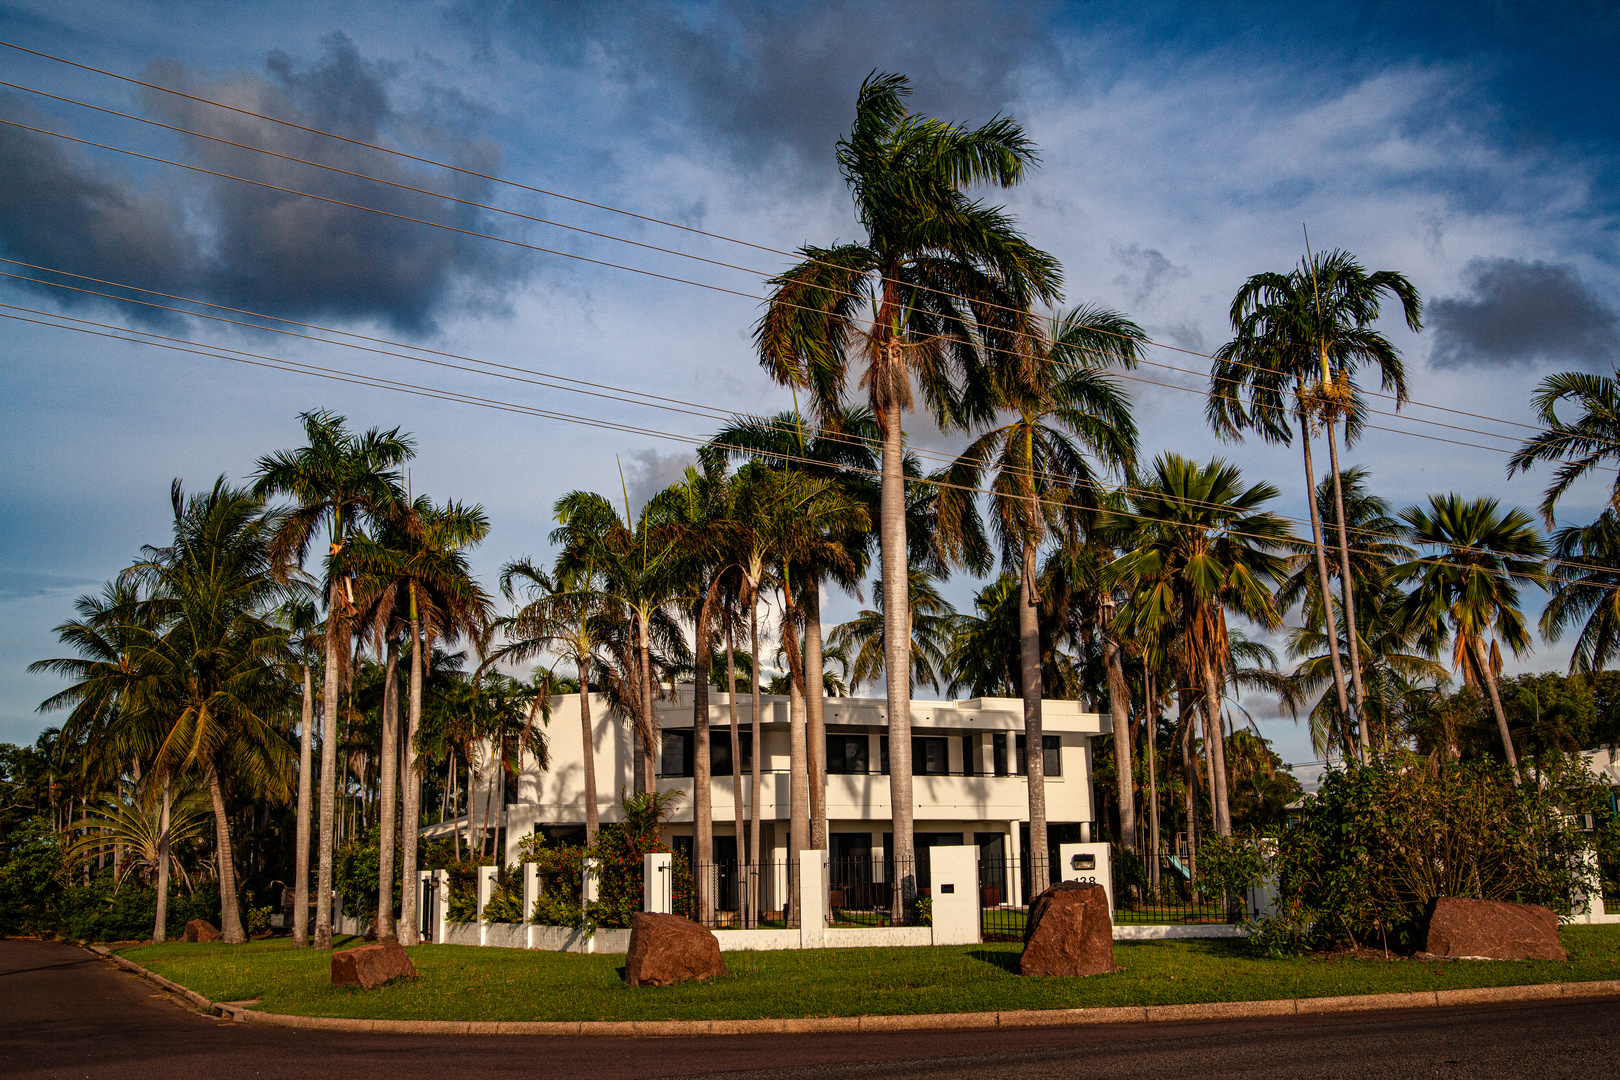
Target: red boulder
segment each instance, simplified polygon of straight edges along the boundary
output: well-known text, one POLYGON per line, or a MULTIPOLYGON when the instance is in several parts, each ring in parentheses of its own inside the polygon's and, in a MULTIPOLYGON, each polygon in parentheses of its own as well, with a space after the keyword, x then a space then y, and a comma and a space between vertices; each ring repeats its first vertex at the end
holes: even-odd
POLYGON ((705 981, 728 973, 721 956, 718 940, 712 932, 688 919, 671 914, 637 913, 633 918, 625 968, 625 982, 631 987, 672 985, 689 980, 705 981))
POLYGON ((416 977, 417 973, 405 949, 394 940, 333 953, 331 960, 331 977, 333 986, 358 986, 365 989, 376 989, 397 978, 416 977))
POLYGON ((204 943, 218 941, 222 938, 221 932, 205 919, 195 919, 188 922, 184 927, 183 940, 188 943, 204 943))
POLYGON ((1566 961, 1568 956, 1558 940, 1558 917, 1545 906, 1444 897, 1435 901, 1428 916, 1423 951, 1438 957, 1486 959, 1528 959, 1566 961))
POLYGON ((1112 922, 1106 890, 1100 885, 1069 881, 1055 884, 1039 895, 1030 906, 1024 937, 1024 948, 1020 961, 1020 974, 1027 976, 1086 976, 1114 971, 1112 922))

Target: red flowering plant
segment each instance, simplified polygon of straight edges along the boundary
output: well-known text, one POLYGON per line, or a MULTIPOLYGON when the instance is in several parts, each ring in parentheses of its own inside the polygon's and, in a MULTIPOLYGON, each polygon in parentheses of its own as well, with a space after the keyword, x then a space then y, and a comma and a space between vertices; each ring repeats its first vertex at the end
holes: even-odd
MULTIPOLYGON (((523 860, 540 866, 541 893, 532 916, 537 922, 586 929, 628 927, 635 913, 643 909, 644 856, 650 853, 671 853, 671 848, 658 837, 659 826, 671 815, 680 792, 636 794, 623 798, 624 821, 602 824, 594 842, 589 846, 548 845, 539 833, 522 841, 523 860), (581 903, 581 881, 585 859, 598 860, 598 899, 587 906, 581 903)), ((679 853, 672 853, 673 884, 672 911, 690 917, 694 907, 694 888, 690 866, 679 853)))

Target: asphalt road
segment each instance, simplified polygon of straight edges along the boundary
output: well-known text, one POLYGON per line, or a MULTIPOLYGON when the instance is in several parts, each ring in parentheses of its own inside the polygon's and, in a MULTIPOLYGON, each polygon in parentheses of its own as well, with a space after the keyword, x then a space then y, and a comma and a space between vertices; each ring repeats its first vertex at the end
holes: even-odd
POLYGON ((297 1031, 231 1023, 199 1014, 147 982, 71 945, 26 940, 0 940, 0 1075, 9 1078, 143 1078, 328 1077, 349 1080, 516 1076, 590 1080, 713 1075, 768 1078, 903 1077, 1043 1078, 1048 1077, 1321 1077, 1599 1077, 1620 1075, 1620 1000, 1536 1003, 1245 1021, 1114 1025, 1030 1031, 644 1039, 400 1036, 297 1031))

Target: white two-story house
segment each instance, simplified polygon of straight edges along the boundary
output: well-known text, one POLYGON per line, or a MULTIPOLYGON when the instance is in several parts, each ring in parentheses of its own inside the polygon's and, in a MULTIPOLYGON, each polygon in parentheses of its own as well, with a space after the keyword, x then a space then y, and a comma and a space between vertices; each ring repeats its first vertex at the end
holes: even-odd
MULTIPOLYGON (((1000 894, 1000 902, 1020 903, 1022 886, 1012 865, 1028 846, 1028 798, 1021 700, 979 697, 968 701, 912 701, 914 827, 920 886, 927 887, 927 849, 944 845, 978 845, 982 887, 1000 894)), ((892 840, 886 699, 829 697, 825 703, 828 843, 835 886, 848 867, 865 862, 879 881, 892 840)), ((531 767, 519 778, 515 804, 508 807, 507 857, 514 861, 521 837, 538 830, 555 839, 582 842, 585 822, 583 741, 578 695, 553 698, 547 730, 551 765, 543 773, 531 767)), ((1110 732, 1109 719, 1069 701, 1046 701, 1042 704, 1049 843, 1090 841, 1095 817, 1091 782, 1093 737, 1110 732)), ((730 701, 724 692, 712 690, 709 703, 712 813, 716 864, 735 864, 739 854, 737 815, 748 829, 752 752, 750 696, 737 695, 737 753, 733 753, 730 701), (742 767, 742 803, 734 815, 734 762, 742 767)), ((786 865, 790 811, 790 737, 788 697, 766 695, 761 698, 761 863, 786 865)), ((693 691, 682 686, 657 704, 662 733, 658 767, 658 789, 683 793, 666 828, 666 839, 676 850, 691 853, 694 804, 693 691)), ((621 797, 633 790, 634 736, 631 728, 600 695, 592 695, 591 706, 598 812, 603 823, 621 819, 621 797)))

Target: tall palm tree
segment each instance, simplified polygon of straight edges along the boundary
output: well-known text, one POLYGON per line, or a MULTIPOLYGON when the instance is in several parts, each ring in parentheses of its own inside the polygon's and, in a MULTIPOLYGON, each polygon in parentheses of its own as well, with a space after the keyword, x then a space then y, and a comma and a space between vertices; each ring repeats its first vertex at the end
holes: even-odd
MULTIPOLYGON (((860 386, 865 389, 882 434, 881 565, 888 596, 887 659, 894 845, 898 867, 910 868, 914 860, 907 613, 904 604, 907 549, 902 423, 916 384, 937 423, 949 428, 992 419, 987 372, 999 358, 1015 357, 1034 327, 1029 305, 1055 301, 1061 279, 1057 262, 1027 242, 1002 210, 969 198, 965 190, 982 185, 1013 186, 1035 162, 1035 150, 1017 123, 999 116, 975 130, 912 114, 904 106, 911 87, 905 76, 873 73, 860 88, 852 131, 838 143, 838 159, 866 235, 865 243, 801 248, 802 262, 772 280, 773 297, 756 333, 761 362, 779 383, 810 389, 820 415, 841 413, 852 361, 861 359, 860 386), (869 323, 861 310, 870 303, 869 323)), ((906 903, 915 895, 915 876, 903 868, 900 892, 906 903)))
MULTIPOLYGON (((782 412, 769 419, 738 417, 715 434, 705 448, 705 458, 749 459, 765 467, 795 470, 840 484, 851 497, 867 504, 870 517, 879 515, 880 487, 871 480, 880 463, 874 449, 881 444, 881 432, 869 408, 824 413, 820 428, 811 428, 797 412, 782 412)), ((827 844, 825 698, 823 627, 820 614, 822 586, 834 567, 806 566, 801 598, 805 624, 804 655, 807 672, 806 723, 811 797, 811 843, 824 851, 827 844)), ((848 554, 857 572, 862 572, 877 534, 870 531, 848 535, 848 554)), ((857 574, 834 574, 836 582, 850 591, 857 585, 857 574)))
POLYGON ((319 662, 322 632, 315 603, 310 601, 286 605, 281 612, 281 622, 289 632, 288 649, 301 675, 299 767, 295 829, 293 937, 295 946, 309 946, 309 863, 312 828, 314 713, 313 667, 319 662))
MULTIPOLYGON (((1379 715, 1387 740, 1390 694, 1398 681, 1443 678, 1432 649, 1422 645, 1411 631, 1401 626, 1395 611, 1404 597, 1390 579, 1394 568, 1415 554, 1399 537, 1402 528, 1388 501, 1369 491, 1367 469, 1353 466, 1342 473, 1337 499, 1332 478, 1325 476, 1318 482, 1315 494, 1318 515, 1324 523, 1336 523, 1342 501, 1348 531, 1359 538, 1351 554, 1350 568, 1357 611, 1355 620, 1335 620, 1341 629, 1356 625, 1364 682, 1370 688, 1363 712, 1379 715)), ((1278 605, 1285 610, 1303 601, 1301 626, 1289 632, 1289 655, 1298 662, 1295 678, 1301 693, 1313 694, 1331 682, 1329 639, 1319 592, 1312 588, 1315 569, 1307 555, 1293 558, 1293 571, 1278 589, 1278 605)), ((1325 755, 1331 747, 1345 754, 1347 760, 1358 756, 1359 725, 1351 731, 1349 718, 1325 694, 1308 712, 1314 750, 1325 755)), ((1341 663, 1348 654, 1348 642, 1342 634, 1337 640, 1341 663)))
POLYGON ((1450 637, 1453 644, 1453 668, 1462 674, 1466 684, 1484 687, 1494 713, 1507 762, 1516 772, 1518 760, 1499 695, 1498 678, 1502 661, 1499 642, 1521 657, 1531 649, 1531 639, 1519 607, 1519 587, 1544 584, 1546 545, 1529 514, 1518 507, 1502 512, 1498 499, 1465 499, 1455 494, 1430 495, 1428 508, 1414 504, 1401 512, 1409 541, 1435 550, 1431 555, 1406 561, 1393 570, 1393 581, 1412 584, 1400 611, 1402 624, 1436 646, 1450 637))
MULTIPOLYGON (((1543 379, 1532 399, 1545 430, 1528 440, 1509 458, 1508 475, 1531 469, 1536 463, 1562 461, 1539 506, 1545 525, 1552 527, 1557 500, 1579 479, 1620 459, 1620 384, 1612 377, 1577 371, 1554 374, 1543 379), (1574 421, 1565 421, 1557 415, 1557 406, 1566 400, 1578 403, 1581 413, 1574 421)), ((1620 510, 1620 477, 1611 483, 1609 507, 1620 510)))
MULTIPOLYGON (((1079 306, 1056 319, 1050 339, 1034 339, 1032 363, 994 379, 997 405, 1013 414, 1008 422, 977 437, 948 469, 939 494, 941 535, 948 552, 962 551, 963 520, 978 516, 976 495, 985 471, 991 471, 991 526, 1001 549, 1002 566, 1019 575, 1019 648, 1026 745, 1034 749, 1043 746, 1041 658, 1037 589, 1039 550, 1049 537, 1073 534, 1083 510, 1098 508, 1101 475, 1092 458, 1107 472, 1129 477, 1135 466, 1137 433, 1128 397, 1105 369, 1111 366, 1135 367, 1145 335, 1132 321, 1115 311, 1079 306)), ((1027 753, 1032 885, 1037 893, 1045 889, 1048 869, 1043 754, 1027 753)), ((1121 735, 1114 740, 1124 784, 1130 783, 1129 740, 1121 735)), ((1129 698, 1123 692, 1111 705, 1117 732, 1128 725, 1129 698)), ((1121 806, 1122 820, 1135 830, 1129 799, 1121 806)))
MULTIPOLYGON (((1207 418, 1220 436, 1239 439, 1243 431, 1253 427, 1267 442, 1291 442, 1290 411, 1299 419, 1308 497, 1315 489, 1310 447, 1313 423, 1321 426, 1327 437, 1336 508, 1342 606, 1356 709, 1363 698, 1350 548, 1345 521, 1335 426, 1343 422, 1347 447, 1363 430, 1362 408, 1354 374, 1361 365, 1377 367, 1383 389, 1395 395, 1398 407, 1407 397, 1403 363, 1393 344, 1374 327, 1385 295, 1398 299, 1408 328, 1421 329, 1421 299, 1406 276, 1389 270, 1368 273, 1348 252, 1334 251, 1321 256, 1311 255, 1289 274, 1265 273, 1250 277, 1234 298, 1229 315, 1235 338, 1220 349, 1212 369, 1207 418)), ((1331 624, 1337 620, 1326 601, 1329 585, 1320 514, 1314 497, 1310 501, 1317 573, 1324 613, 1331 624)), ((1335 651, 1329 656, 1342 715, 1352 715, 1341 662, 1335 651)), ((1360 754, 1365 762, 1370 743, 1365 723, 1358 721, 1360 754)), ((1332 639, 1338 640, 1338 629, 1330 625, 1332 639)))
POLYGON ((1620 654, 1620 520, 1610 508, 1588 527, 1569 526, 1559 530, 1553 539, 1552 581, 1556 586, 1540 620, 1542 635, 1548 642, 1556 642, 1578 621, 1582 625, 1573 651, 1569 671, 1596 674, 1620 654))
POLYGON ((208 493, 186 497, 179 481, 172 486, 173 544, 144 550, 144 558, 126 573, 149 589, 157 627, 139 648, 140 661, 156 683, 149 692, 172 703, 173 717, 157 754, 160 769, 198 768, 206 780, 214 812, 223 941, 236 944, 246 940, 239 907, 224 784, 232 774, 248 778, 269 798, 290 795, 292 760, 278 729, 278 713, 286 690, 279 668, 288 634, 272 620, 278 604, 298 598, 296 589, 277 579, 270 544, 279 523, 277 514, 265 512, 261 498, 229 486, 222 476, 208 493))
POLYGON ((1232 659, 1226 613, 1233 612, 1269 630, 1282 622, 1269 584, 1282 578, 1286 564, 1279 553, 1296 541, 1284 518, 1262 508, 1280 493, 1266 481, 1247 486, 1237 468, 1219 458, 1201 464, 1168 452, 1155 459, 1151 472, 1130 494, 1131 513, 1118 515, 1117 528, 1131 536, 1131 549, 1103 569, 1103 588, 1124 587, 1131 597, 1115 618, 1149 635, 1176 624, 1181 632, 1185 686, 1201 697, 1206 742, 1211 759, 1215 829, 1223 837, 1232 834, 1220 709, 1222 678, 1232 659))
POLYGON ((261 497, 288 496, 295 502, 272 540, 272 553, 278 565, 287 570, 302 565, 322 524, 327 528, 330 549, 325 563, 327 606, 325 646, 316 931, 314 943, 318 949, 332 948, 331 898, 337 800, 337 726, 341 672, 340 659, 353 632, 352 605, 345 588, 351 535, 369 523, 396 517, 408 502, 397 469, 414 456, 414 442, 396 428, 385 431, 375 428, 358 435, 348 432, 345 418, 322 409, 301 414, 307 445, 260 458, 253 493, 261 497))

